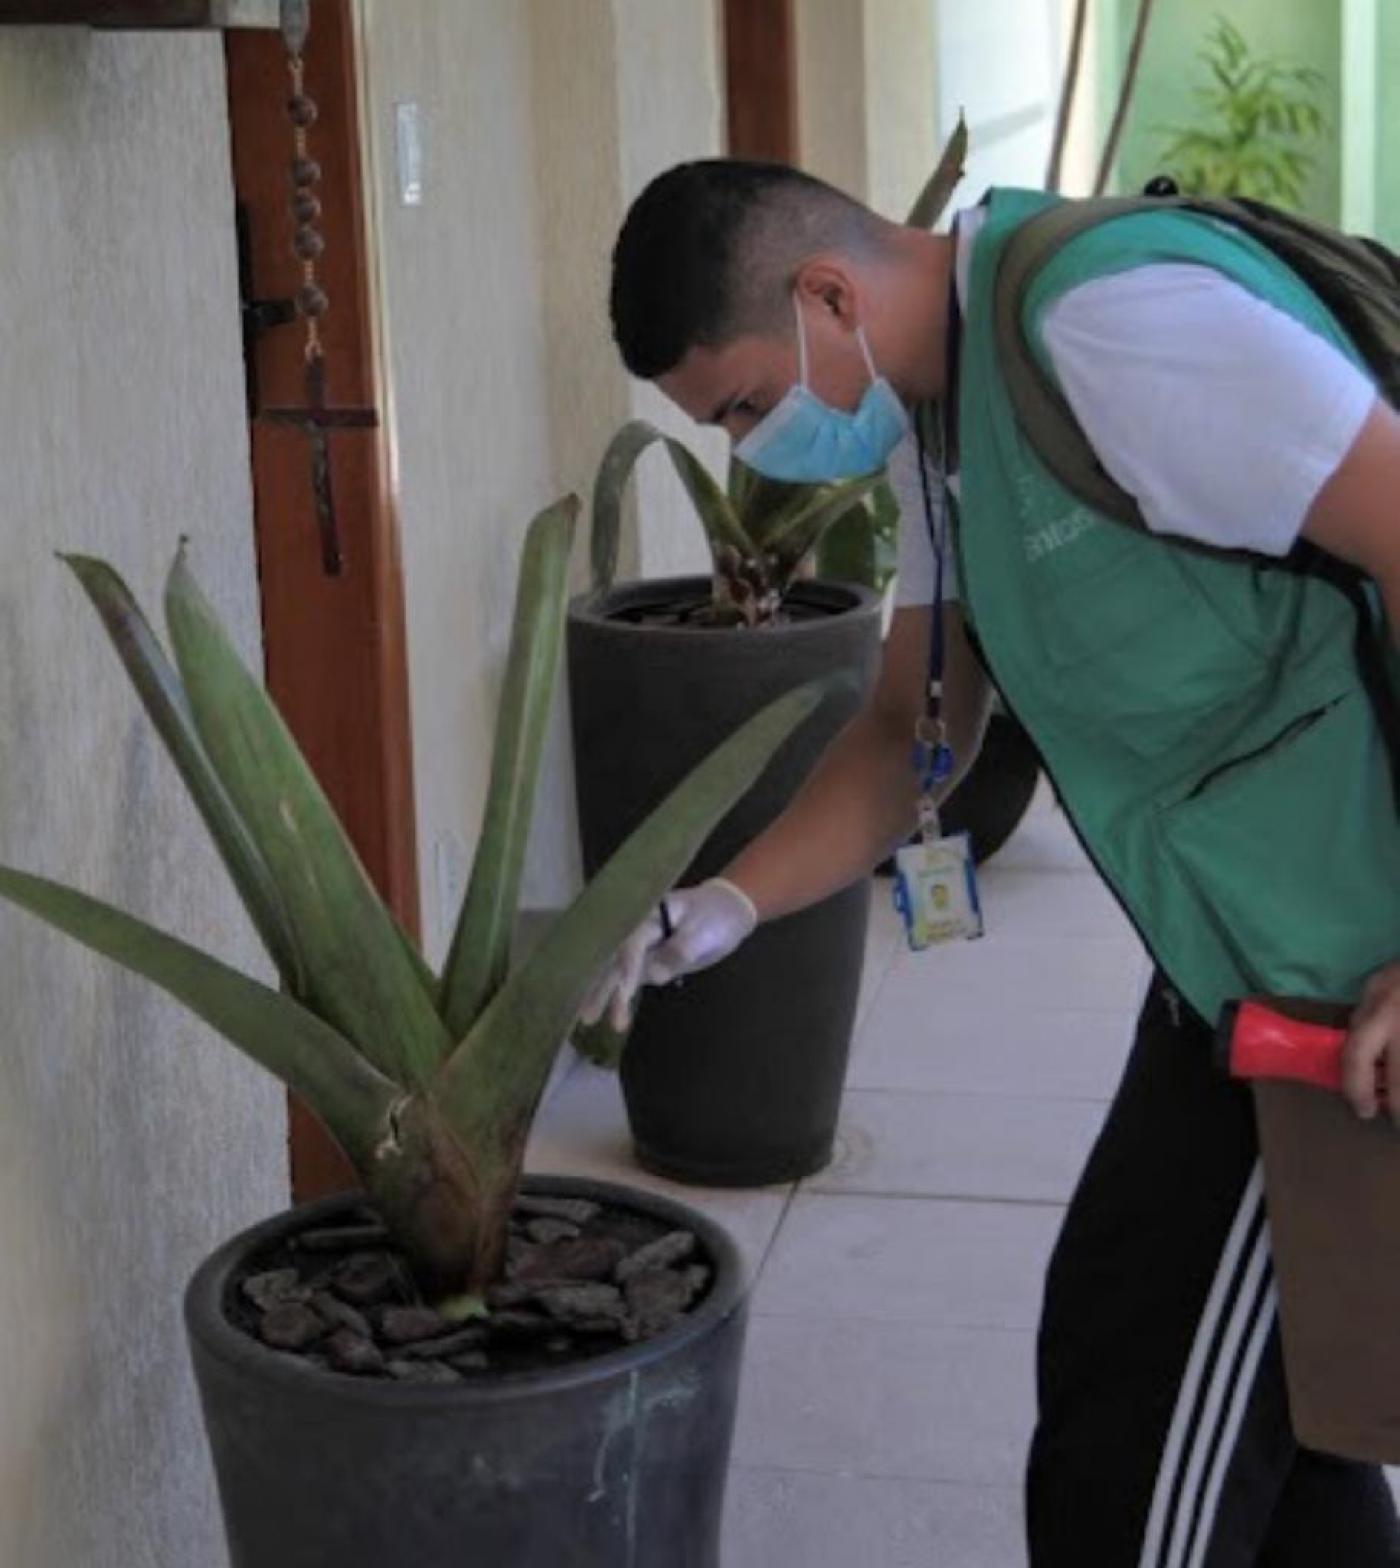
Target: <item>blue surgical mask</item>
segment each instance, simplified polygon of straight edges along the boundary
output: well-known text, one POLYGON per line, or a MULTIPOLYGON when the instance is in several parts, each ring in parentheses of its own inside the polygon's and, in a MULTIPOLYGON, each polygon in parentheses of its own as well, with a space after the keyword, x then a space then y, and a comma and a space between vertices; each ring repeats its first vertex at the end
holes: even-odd
POLYGON ((879 472, 910 427, 908 412, 886 379, 878 375, 862 328, 857 327, 856 336, 872 381, 853 413, 831 407, 812 392, 808 385, 808 359, 802 311, 794 298, 798 333, 800 380, 735 448, 735 457, 759 474, 774 480, 804 483, 823 483, 879 472))

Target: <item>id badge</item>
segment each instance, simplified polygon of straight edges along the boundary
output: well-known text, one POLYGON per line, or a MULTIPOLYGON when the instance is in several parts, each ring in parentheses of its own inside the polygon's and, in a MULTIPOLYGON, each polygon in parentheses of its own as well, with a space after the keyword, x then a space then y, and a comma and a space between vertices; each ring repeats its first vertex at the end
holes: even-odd
POLYGON ((984 929, 969 836, 966 832, 907 845, 895 853, 894 903, 903 920, 910 949, 920 951, 938 942, 982 937, 984 929))

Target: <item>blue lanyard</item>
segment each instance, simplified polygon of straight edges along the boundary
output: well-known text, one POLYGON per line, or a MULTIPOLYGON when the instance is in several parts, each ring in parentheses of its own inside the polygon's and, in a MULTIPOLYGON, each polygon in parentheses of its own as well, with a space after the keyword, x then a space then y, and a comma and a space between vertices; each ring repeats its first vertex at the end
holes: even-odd
MULTIPOLYGON (((924 712, 916 731, 913 760, 922 795, 927 797, 953 773, 954 755, 947 743, 942 711, 942 691, 945 662, 943 604, 948 535, 953 503, 949 489, 949 469, 957 449, 957 404, 962 322, 954 262, 950 283, 947 322, 947 359, 942 406, 938 413, 939 463, 945 502, 941 528, 933 501, 928 472, 928 457, 920 418, 915 420, 918 463, 925 520, 935 563, 935 590, 931 616, 929 670, 924 712)), ((953 235, 953 254, 956 259, 956 226, 953 235)))
POLYGON ((928 471, 928 456, 922 430, 916 420, 917 453, 925 522, 935 563, 935 580, 927 693, 927 712, 930 717, 937 717, 941 698, 941 688, 945 665, 944 632, 942 610, 944 592, 948 523, 946 506, 947 484, 946 464, 947 458, 946 439, 941 443, 943 450, 940 455, 945 502, 941 528, 939 522, 939 514, 933 503, 928 471))

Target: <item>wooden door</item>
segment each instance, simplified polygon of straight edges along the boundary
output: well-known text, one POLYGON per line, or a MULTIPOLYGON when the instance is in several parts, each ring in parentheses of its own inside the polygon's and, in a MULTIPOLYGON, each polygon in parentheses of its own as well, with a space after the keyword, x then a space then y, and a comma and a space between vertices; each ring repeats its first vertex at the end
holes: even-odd
MULTIPOLYGON (((319 107, 308 150, 323 170, 317 193, 325 248, 317 269, 331 306, 321 323, 326 352, 325 403, 357 415, 327 431, 324 444, 340 566, 327 569, 327 531, 312 479, 314 443, 295 415, 309 406, 304 377, 305 322, 286 318, 285 304, 302 281, 292 249, 290 84, 281 36, 253 31, 227 34, 226 54, 233 165, 243 269, 256 537, 268 687, 347 828, 370 875, 406 927, 417 937, 419 921, 403 591, 397 533, 376 406, 378 383, 373 353, 351 0, 312 0, 305 89, 319 107)), ((354 1184, 348 1164, 307 1110, 293 1100, 291 1130, 293 1192, 300 1201, 354 1184)))
POLYGON ((733 157, 794 164, 798 161, 798 129, 796 47, 794 0, 726 0, 723 16, 724 24, 728 154, 733 157))

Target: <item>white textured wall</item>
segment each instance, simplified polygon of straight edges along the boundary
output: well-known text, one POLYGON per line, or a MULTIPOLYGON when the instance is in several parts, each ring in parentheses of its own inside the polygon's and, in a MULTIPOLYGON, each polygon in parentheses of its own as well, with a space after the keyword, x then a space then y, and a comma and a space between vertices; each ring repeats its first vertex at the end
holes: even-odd
POLYGON ((935 18, 932 0, 867 0, 865 11, 865 57, 867 107, 868 189, 870 205, 884 216, 902 222, 933 168, 941 146, 936 127, 935 18))
POLYGON ((860 200, 870 199, 869 132, 866 113, 865 0, 796 0, 799 137, 800 166, 860 200))
MULTIPOLYGON (((712 0, 612 0, 616 21, 621 170, 621 186, 615 221, 620 222, 627 205, 656 174, 680 161, 717 155, 721 150, 723 110, 718 12, 712 0)), ((668 459, 655 450, 640 465, 635 489, 639 568, 646 577, 709 571, 709 557, 701 527, 668 459)), ((728 442, 721 432, 698 428, 650 385, 628 381, 631 415, 645 418, 682 439, 721 476, 728 460, 728 442)), ((606 288, 606 267, 598 278, 600 291, 606 288)))
POLYGON ((800 166, 871 205, 880 214, 901 222, 936 161, 937 60, 935 38, 935 0, 798 0, 796 11, 800 166))
MULTIPOLYGON (((484 799, 520 542, 532 513, 565 490, 587 497, 606 438, 632 412, 658 413, 657 399, 629 384, 609 341, 606 307, 608 255, 627 200, 650 174, 678 159, 718 150, 720 107, 714 0, 397 0, 361 0, 373 196, 380 215, 378 264, 407 593, 417 801, 427 937, 437 952, 445 941, 443 865, 474 845, 484 799), (394 158, 394 104, 420 104, 427 168, 421 208, 399 205, 394 158)), ((558 905, 578 882, 567 727, 560 704, 542 785, 523 898, 528 905, 558 905)), ((699 531, 670 478, 647 463, 642 479, 641 565, 649 574, 705 561, 699 531)))
MULTIPOLYGON (((565 489, 553 455, 541 260, 536 227, 535 156, 528 7, 511 0, 418 0, 412 5, 365 0, 362 10, 368 144, 378 221, 378 265, 405 581, 425 939, 434 958, 442 956, 450 933, 447 906, 460 890, 485 799, 498 696, 506 657, 520 548, 530 517, 565 489), (416 208, 400 204, 395 161, 395 104, 419 105, 425 158, 423 202, 416 208)), ((568 804, 561 785, 552 778, 547 789, 551 820, 568 804)))
MULTIPOLYGON (((222 64, 217 38, 0 30, 0 735, 0 858, 73 881, 151 917, 239 964, 257 965, 256 946, 197 820, 80 594, 51 551, 66 546, 110 556, 149 603, 181 530, 192 534, 196 569, 254 658, 257 622, 222 64)), ((178 1313, 180 1288, 197 1259, 231 1231, 286 1202, 285 1114, 280 1090, 162 996, 15 912, 0 907, 0 1563, 6 1568, 215 1568, 223 1554, 178 1313)))

